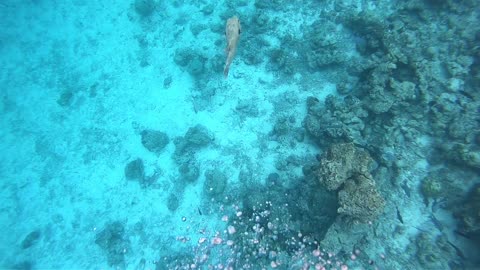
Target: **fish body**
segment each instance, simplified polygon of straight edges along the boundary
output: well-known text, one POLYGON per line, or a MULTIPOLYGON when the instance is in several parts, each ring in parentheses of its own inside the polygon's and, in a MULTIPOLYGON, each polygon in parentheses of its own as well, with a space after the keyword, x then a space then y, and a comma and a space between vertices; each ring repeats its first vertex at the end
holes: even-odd
POLYGON ((227 46, 225 50, 226 51, 227 57, 224 70, 224 76, 227 77, 228 75, 230 66, 235 56, 240 35, 241 31, 241 26, 239 18, 237 16, 233 16, 227 20, 225 32, 227 42, 227 46))
POLYGON ((403 224, 404 223, 403 218, 401 215, 400 211, 399 211, 398 207, 396 207, 397 213, 397 219, 403 224))

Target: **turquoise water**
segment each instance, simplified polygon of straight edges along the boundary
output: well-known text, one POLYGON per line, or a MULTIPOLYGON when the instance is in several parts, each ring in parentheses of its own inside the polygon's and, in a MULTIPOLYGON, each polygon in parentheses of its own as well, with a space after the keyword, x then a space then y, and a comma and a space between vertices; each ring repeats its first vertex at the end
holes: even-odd
POLYGON ((355 269, 480 269, 480 23, 480 8, 475 1, 339 1, 285 1, 131 0, 119 1, 53 0, 7 1, 0 2, 0 136, 0 269, 355 269), (227 77, 224 64, 231 60, 227 77))

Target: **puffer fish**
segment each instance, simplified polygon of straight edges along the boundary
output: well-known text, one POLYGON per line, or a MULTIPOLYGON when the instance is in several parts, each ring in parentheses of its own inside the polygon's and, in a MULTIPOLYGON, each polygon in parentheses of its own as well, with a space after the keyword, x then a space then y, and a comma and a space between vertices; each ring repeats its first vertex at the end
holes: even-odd
POLYGON ((237 16, 233 16, 227 20, 225 32, 226 39, 227 41, 227 46, 225 50, 227 57, 224 70, 224 76, 227 77, 229 72, 230 65, 232 62, 236 53, 238 43, 241 31, 241 26, 239 18, 237 16))

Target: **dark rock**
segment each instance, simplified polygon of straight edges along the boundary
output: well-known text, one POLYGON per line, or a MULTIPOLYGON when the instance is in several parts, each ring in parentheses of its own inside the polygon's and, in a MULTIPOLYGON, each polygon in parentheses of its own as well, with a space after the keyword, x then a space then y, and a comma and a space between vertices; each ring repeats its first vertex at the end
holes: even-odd
POLYGON ((204 73, 206 59, 198 55, 192 59, 189 64, 187 69, 191 75, 196 76, 198 76, 204 73))
POLYGON ((275 123, 273 128, 272 135, 282 136, 287 134, 291 128, 291 126, 288 121, 288 118, 284 116, 285 117, 280 117, 276 119, 275 123))
POLYGON ((35 230, 31 232, 24 238, 24 239, 21 244, 22 249, 26 249, 34 245, 39 239, 41 235, 41 233, 39 230, 35 230))
POLYGON ((8 269, 17 270, 29 270, 33 269, 33 265, 32 262, 28 261, 22 261, 17 263, 16 263, 8 269))
POLYGON ((176 64, 182 67, 186 67, 194 57, 194 53, 192 50, 188 49, 178 49, 175 53, 174 60, 176 64))
POLYGON ((136 180, 143 181, 144 177, 145 177, 144 166, 142 159, 138 158, 138 159, 132 161, 127 164, 125 168, 125 175, 128 181, 129 180, 136 180))
POLYGON ((180 165, 179 169, 178 169, 183 181, 186 182, 193 182, 197 180, 199 176, 199 166, 194 162, 189 161, 180 165))
POLYGON ((205 146, 209 144, 209 143, 213 141, 213 136, 210 135, 206 127, 202 125, 197 125, 194 127, 189 129, 186 134, 185 138, 189 143, 190 145, 199 146, 205 146))
POLYGON ((167 200, 167 208, 171 211, 173 212, 174 211, 178 208, 180 203, 178 198, 174 194, 170 194, 167 200))
POLYGON ((280 186, 282 185, 280 181, 280 177, 278 173, 270 173, 268 176, 267 180, 267 184, 270 186, 280 186))
POLYGON ((176 138, 174 142, 176 146, 175 155, 178 156, 185 154, 191 150, 200 148, 207 145, 214 140, 214 137, 210 134, 205 126, 201 125, 196 125, 195 127, 189 128, 184 137, 176 138))
POLYGON ((135 5, 135 10, 139 15, 143 17, 147 17, 151 15, 155 10, 156 7, 155 2, 154 0, 135 0, 134 7, 135 5))
POLYGON ((141 137, 142 144, 145 148, 151 152, 158 153, 156 154, 161 153, 162 149, 163 150, 169 142, 169 139, 166 133, 160 131, 150 130, 146 129, 148 130, 143 130, 141 133, 141 137))
POLYGON ((222 194, 224 191, 226 187, 227 183, 227 178, 224 173, 217 169, 212 169, 214 170, 209 170, 205 172, 205 181, 204 186, 203 188, 205 193, 212 197, 216 197, 222 194))
POLYGON ((257 102, 254 100, 250 100, 244 99, 246 100, 239 100, 235 108, 236 111, 240 113, 243 117, 258 117, 259 113, 259 108, 258 110, 257 102))
POLYGON ((125 238, 125 228, 121 222, 116 221, 106 225, 105 229, 100 232, 96 235, 95 242, 98 245, 106 252, 109 265, 123 267, 125 263, 124 254, 125 256, 126 251, 130 250, 130 245, 129 241, 125 238))
POLYGON ((169 76, 165 78, 163 83, 163 87, 165 88, 169 88, 170 87, 172 82, 173 82, 173 80, 171 76, 169 76))
POLYGON ((212 14, 215 9, 215 6, 212 4, 208 4, 204 6, 201 10, 204 15, 208 15, 212 14))
POLYGON ((148 187, 156 183, 159 178, 163 173, 161 170, 156 170, 153 174, 149 176, 145 176, 140 182, 140 183, 143 188, 148 187))
POLYGON ((57 104, 58 104, 63 107, 67 107, 71 105, 74 95, 72 91, 68 90, 64 91, 63 91, 59 98, 58 97, 57 104))

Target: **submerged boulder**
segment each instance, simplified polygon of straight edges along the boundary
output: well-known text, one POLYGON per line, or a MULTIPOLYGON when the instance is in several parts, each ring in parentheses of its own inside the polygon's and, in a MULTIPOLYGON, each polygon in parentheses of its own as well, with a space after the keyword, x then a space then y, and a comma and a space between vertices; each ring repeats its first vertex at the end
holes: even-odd
POLYGON ((351 143, 341 143, 332 145, 321 159, 317 172, 318 179, 329 191, 336 190, 347 180, 358 174, 369 174, 369 166, 373 161, 369 155, 365 150, 356 147, 351 143))
POLYGON ((365 177, 364 175, 358 174, 350 180, 346 182, 344 188, 339 191, 338 196, 338 202, 339 204, 338 213, 349 217, 357 221, 366 222, 374 220, 383 210, 385 205, 385 201, 375 187, 375 183, 372 178, 365 177))
POLYGON ((151 152, 158 154, 167 146, 169 142, 169 138, 166 133, 159 131, 147 129, 141 132, 141 140, 142 144, 145 148, 151 152))
POLYGON ((138 158, 134 160, 129 162, 126 166, 124 170, 126 179, 129 180, 134 180, 143 181, 143 180, 145 176, 144 164, 142 159, 138 158))
POLYGON ((373 160, 367 152, 361 148, 355 147, 353 143, 333 144, 326 152, 320 160, 320 164, 315 172, 318 179, 323 186, 328 190, 338 192, 338 201, 339 207, 337 212, 351 220, 362 222, 367 222, 371 221, 381 214, 385 206, 385 201, 376 188, 375 182, 370 172, 370 167, 373 162, 373 160))
POLYGON ((210 196, 211 197, 217 197, 222 195, 226 187, 227 183, 227 178, 225 174, 219 170, 218 169, 215 169, 211 170, 207 170, 205 173, 204 192, 210 196))
POLYGON ((106 254, 109 265, 112 266, 123 268, 125 267, 125 255, 126 251, 130 250, 130 243, 125 233, 125 229, 123 224, 118 221, 106 224, 104 229, 98 233, 95 237, 95 243, 103 249, 106 254))
POLYGON ((194 152, 199 149, 206 146, 214 141, 214 137, 208 130, 205 126, 199 124, 195 126, 190 128, 189 128, 184 137, 177 137, 174 141, 176 149, 175 148, 174 157, 177 161, 182 161, 182 159, 189 160, 191 156, 193 156, 194 152))
POLYGON ((156 8, 156 4, 154 0, 135 0, 134 4, 135 10, 141 17, 147 17, 151 15, 152 15, 156 8))

